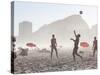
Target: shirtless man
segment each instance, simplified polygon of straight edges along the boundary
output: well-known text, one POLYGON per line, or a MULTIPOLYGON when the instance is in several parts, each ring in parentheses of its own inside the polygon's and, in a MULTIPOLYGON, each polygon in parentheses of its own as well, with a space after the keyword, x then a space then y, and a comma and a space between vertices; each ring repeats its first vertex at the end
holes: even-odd
POLYGON ((53 52, 55 49, 56 55, 57 59, 58 57, 57 47, 56 49, 57 45, 56 39, 54 34, 53 33, 51 40, 51 61, 52 59, 53 52))
POLYGON ((75 41, 72 37, 71 40, 73 40, 74 44, 73 53, 72 52, 73 56, 73 60, 76 61, 75 56, 76 55, 80 57, 82 60, 82 56, 77 53, 78 52, 78 48, 80 36, 80 34, 76 34, 75 30, 74 29, 74 34, 76 38, 75 41))
POLYGON ((97 41, 96 37, 94 37, 93 46, 93 58, 95 55, 96 50, 97 52, 97 41))

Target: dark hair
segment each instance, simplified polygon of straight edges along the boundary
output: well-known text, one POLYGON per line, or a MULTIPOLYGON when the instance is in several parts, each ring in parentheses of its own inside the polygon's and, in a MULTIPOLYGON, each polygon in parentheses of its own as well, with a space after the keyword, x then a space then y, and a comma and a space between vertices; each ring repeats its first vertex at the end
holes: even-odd
POLYGON ((55 37, 54 33, 53 35, 52 33, 52 37, 55 37))
POLYGON ((93 38, 96 39, 96 36, 93 38))
POLYGON ((78 38, 79 37, 82 35, 78 34, 78 38))

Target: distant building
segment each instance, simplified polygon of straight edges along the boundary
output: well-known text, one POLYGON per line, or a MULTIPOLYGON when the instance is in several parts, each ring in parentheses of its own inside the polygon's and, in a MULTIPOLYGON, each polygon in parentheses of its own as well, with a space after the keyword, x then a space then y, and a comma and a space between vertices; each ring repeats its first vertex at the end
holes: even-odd
POLYGON ((27 42, 32 42, 32 23, 28 21, 24 21, 20 23, 19 24, 19 33, 17 37, 16 36, 17 40, 16 42, 17 46, 25 46, 27 42))
POLYGON ((22 37, 26 37, 32 35, 32 23, 27 21, 22 21, 24 22, 19 23, 19 36, 22 37))

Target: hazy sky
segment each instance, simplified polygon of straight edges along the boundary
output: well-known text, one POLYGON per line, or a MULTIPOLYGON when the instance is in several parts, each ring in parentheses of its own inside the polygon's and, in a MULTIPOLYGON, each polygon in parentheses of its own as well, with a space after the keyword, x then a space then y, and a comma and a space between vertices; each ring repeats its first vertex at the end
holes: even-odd
POLYGON ((46 24, 48 24, 57 20, 65 18, 71 15, 78 14, 80 13, 78 12, 82 10, 83 12, 82 16, 84 20, 88 23, 89 27, 91 27, 93 25, 97 24, 97 8, 93 6, 87 6, 75 5, 59 4, 43 3, 25 2, 15 1, 15 7, 14 5, 15 9, 14 7, 15 12, 14 15, 15 13, 14 17, 15 17, 14 21, 15 29, 15 35, 18 35, 18 31, 19 23, 23 21, 28 21, 32 22, 33 28, 32 27, 33 31, 34 31, 38 30, 40 27, 46 24))

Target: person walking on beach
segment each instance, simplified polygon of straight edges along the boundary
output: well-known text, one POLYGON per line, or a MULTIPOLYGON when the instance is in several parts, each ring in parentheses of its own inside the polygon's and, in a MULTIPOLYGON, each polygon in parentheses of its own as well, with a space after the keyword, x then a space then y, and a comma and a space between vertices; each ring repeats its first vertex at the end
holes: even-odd
POLYGON ((94 37, 93 46, 93 58, 95 55, 96 50, 97 52, 97 41, 96 37, 94 37))
POLYGON ((72 52, 73 57, 73 60, 76 61, 75 56, 76 55, 80 57, 82 60, 82 56, 77 53, 78 51, 78 47, 80 38, 80 34, 76 34, 75 30, 74 29, 74 34, 76 38, 75 41, 72 37, 71 40, 73 40, 74 44, 73 53, 72 52))
POLYGON ((51 43, 51 61, 52 59, 53 52, 55 49, 56 55, 57 59, 58 58, 57 45, 56 39, 54 34, 52 34, 51 43))

